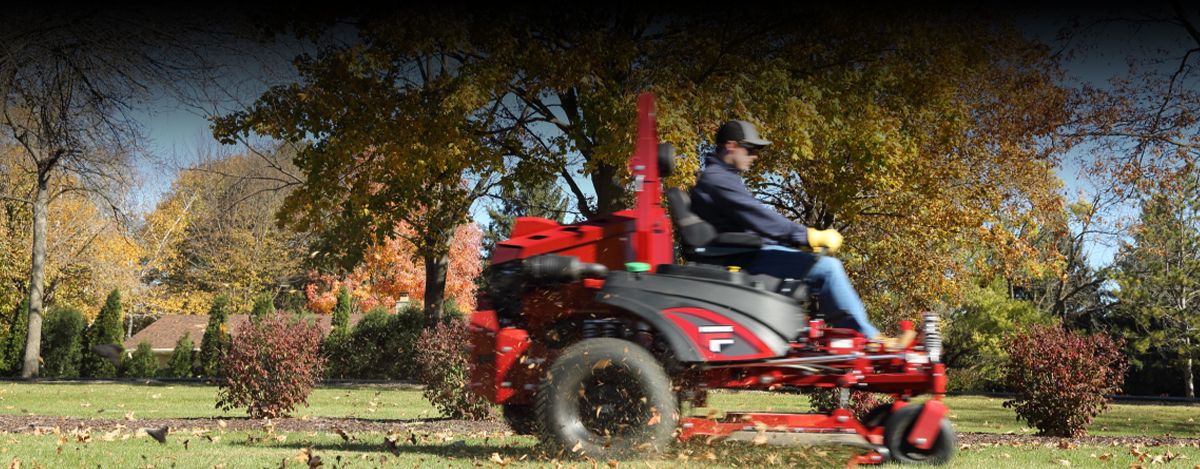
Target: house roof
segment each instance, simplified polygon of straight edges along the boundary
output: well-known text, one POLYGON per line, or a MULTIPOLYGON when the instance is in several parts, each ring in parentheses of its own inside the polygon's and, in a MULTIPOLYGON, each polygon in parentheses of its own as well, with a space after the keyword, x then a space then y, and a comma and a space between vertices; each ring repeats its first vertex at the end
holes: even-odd
MULTIPOLYGON (((132 351, 142 342, 149 342, 154 352, 168 352, 173 350, 178 340, 186 334, 190 336, 195 350, 199 349, 208 320, 208 315, 177 315, 173 314, 163 316, 125 341, 124 345, 125 351, 132 351)), ((238 314, 230 316, 229 323, 229 333, 234 333, 239 327, 249 323, 249 315, 238 314)), ((315 315, 314 318, 323 335, 327 335, 332 328, 332 315, 315 315)), ((356 325, 364 315, 360 314, 351 314, 350 319, 350 326, 356 325)))

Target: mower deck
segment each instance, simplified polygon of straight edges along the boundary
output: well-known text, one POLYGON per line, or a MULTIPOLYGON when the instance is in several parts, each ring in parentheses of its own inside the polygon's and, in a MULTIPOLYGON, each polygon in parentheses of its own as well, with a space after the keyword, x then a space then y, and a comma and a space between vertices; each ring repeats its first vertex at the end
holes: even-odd
POLYGON ((869 451, 854 458, 858 464, 877 464, 886 461, 887 450, 883 445, 882 429, 873 432, 866 428, 845 409, 838 409, 829 414, 767 413, 748 412, 728 413, 721 419, 690 417, 681 419, 680 442, 696 439, 736 441, 785 446, 812 445, 842 445, 863 448, 869 451))

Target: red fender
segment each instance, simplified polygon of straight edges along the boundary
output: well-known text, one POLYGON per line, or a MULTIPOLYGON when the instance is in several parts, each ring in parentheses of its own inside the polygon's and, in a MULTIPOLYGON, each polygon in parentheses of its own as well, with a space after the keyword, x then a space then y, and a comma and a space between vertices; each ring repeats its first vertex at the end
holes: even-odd
POLYGON ((907 438, 907 442, 920 449, 927 450, 932 447, 940 429, 940 424, 947 411, 945 404, 941 401, 937 400, 930 400, 923 404, 923 407, 914 424, 907 438))

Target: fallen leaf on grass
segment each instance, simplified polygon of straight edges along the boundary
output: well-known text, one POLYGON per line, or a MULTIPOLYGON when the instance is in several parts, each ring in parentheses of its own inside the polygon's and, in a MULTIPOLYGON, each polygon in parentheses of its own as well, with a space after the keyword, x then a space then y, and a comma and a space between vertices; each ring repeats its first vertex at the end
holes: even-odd
POLYGON ((340 427, 335 427, 334 429, 335 433, 339 435, 345 442, 349 442, 355 439, 352 436, 340 427))
POLYGON ((493 452, 488 460, 494 463, 498 464, 502 466, 505 466, 510 462, 506 460, 501 456, 500 456, 498 452, 493 452))

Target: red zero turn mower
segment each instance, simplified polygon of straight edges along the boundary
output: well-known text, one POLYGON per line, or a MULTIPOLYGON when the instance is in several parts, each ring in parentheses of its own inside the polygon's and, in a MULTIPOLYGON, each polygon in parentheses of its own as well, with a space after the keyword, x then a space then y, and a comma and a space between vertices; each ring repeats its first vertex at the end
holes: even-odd
MULTIPOLYGON (((674 149, 657 141, 653 95, 639 97, 638 137, 630 165, 637 189, 636 207, 567 226, 540 218, 517 218, 510 239, 497 245, 487 272, 489 283, 471 317, 473 367, 471 388, 503 408, 505 419, 516 432, 537 436, 553 447, 572 454, 602 459, 663 450, 675 439, 720 438, 780 444, 844 443, 866 448, 858 463, 878 463, 886 461, 945 463, 955 451, 955 436, 941 399, 947 387, 943 364, 939 363, 941 344, 934 316, 924 318, 923 337, 902 350, 881 351, 854 330, 827 327, 822 318, 810 318, 805 286, 797 280, 747 274, 737 269, 762 246, 762 239, 743 233, 720 233, 690 212, 688 196, 675 188, 666 192, 671 216, 663 209, 660 180, 674 169, 674 149), (782 387, 857 390, 893 394, 896 402, 876 408, 860 421, 844 408, 828 414, 729 413, 720 419, 681 416, 681 401, 703 407, 708 389, 776 390, 782 387), (679 231, 685 265, 674 264, 673 228, 679 231), (910 397, 932 392, 933 398, 922 404, 907 404, 910 397)), ((903 321, 902 333, 916 334, 912 322, 903 321)))

